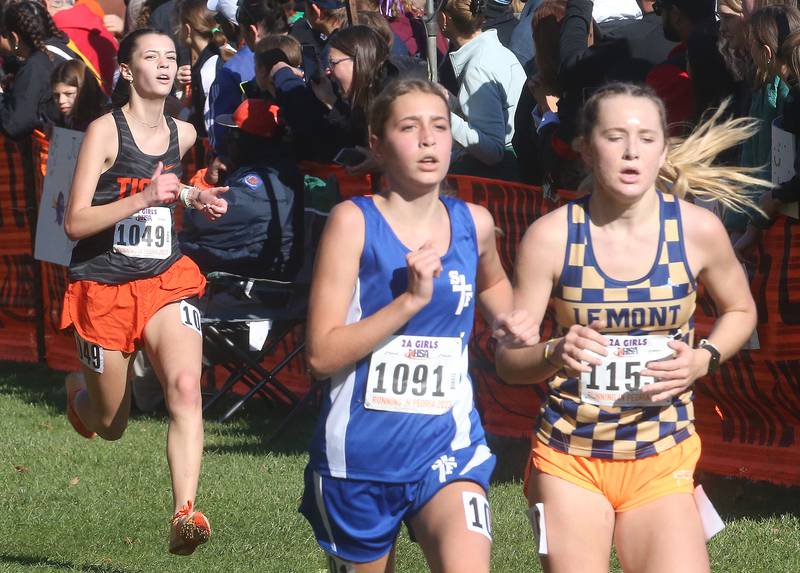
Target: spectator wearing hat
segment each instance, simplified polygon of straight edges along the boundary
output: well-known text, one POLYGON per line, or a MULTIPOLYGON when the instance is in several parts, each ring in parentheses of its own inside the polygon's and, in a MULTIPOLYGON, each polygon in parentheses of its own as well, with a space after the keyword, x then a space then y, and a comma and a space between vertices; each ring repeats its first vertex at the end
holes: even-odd
MULTIPOLYGON (((661 16, 664 35, 667 40, 679 43, 670 53, 666 61, 652 69, 645 80, 657 93, 665 103, 669 124, 688 124, 695 117, 695 110, 692 83, 688 73, 687 58, 687 44, 691 36, 701 34, 717 36, 718 30, 715 18, 716 10, 716 0, 656 0, 653 5, 654 12, 661 16)), ((724 62, 720 54, 720 65, 724 67, 724 62)))
POLYGON ((347 17, 345 5, 342 0, 306 0, 306 8, 304 14, 311 27, 317 34, 322 47, 328 38, 337 30, 347 25, 347 17))
POLYGON ((655 13, 653 9, 654 0, 639 0, 642 12, 641 18, 635 19, 618 20, 619 24, 604 36, 610 39, 620 39, 626 42, 630 51, 630 56, 635 64, 646 68, 646 72, 665 61, 669 57, 669 53, 676 47, 676 42, 665 39, 661 16, 655 13))
POLYGON ((222 271, 253 277, 288 281, 293 277, 300 259, 298 250, 301 241, 295 241, 296 231, 302 227, 295 218, 302 215, 302 178, 291 161, 286 160, 281 151, 280 137, 283 130, 278 119, 278 109, 276 105, 261 99, 246 99, 231 113, 215 117, 215 124, 228 127, 226 134, 230 173, 226 181, 228 208, 223 225, 208 225, 204 217, 196 217, 197 211, 185 210, 182 230, 179 236, 182 252, 194 260, 203 272, 222 271))
POLYGON ((504 47, 510 48, 512 35, 518 21, 514 13, 511 0, 488 0, 486 4, 486 9, 485 14, 486 18, 482 26, 482 30, 485 31, 492 29, 496 30, 498 39, 504 47))
POLYGON ((77 3, 73 0, 66 0, 58 2, 48 1, 47 8, 58 28, 65 33, 84 57, 91 63, 93 70, 99 74, 103 91, 107 94, 111 93, 116 65, 116 59, 118 44, 115 37, 106 29, 102 17, 93 12, 89 5, 82 3, 77 3))

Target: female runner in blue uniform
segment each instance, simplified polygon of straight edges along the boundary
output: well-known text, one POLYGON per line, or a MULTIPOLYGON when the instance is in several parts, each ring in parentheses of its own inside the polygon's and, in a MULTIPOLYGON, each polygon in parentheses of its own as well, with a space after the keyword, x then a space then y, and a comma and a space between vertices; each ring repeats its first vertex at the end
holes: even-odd
POLYGON ((181 156, 194 145, 196 135, 193 126, 164 115, 164 102, 174 83, 177 68, 175 47, 168 35, 144 28, 129 34, 121 43, 118 55, 122 85, 130 94, 111 111, 90 124, 80 150, 65 221, 65 232, 78 242, 73 251, 61 327, 74 329, 83 376, 67 378, 67 417, 79 434, 90 439, 96 434, 107 440, 119 440, 127 427, 131 395, 128 371, 134 350, 145 348, 163 386, 169 417, 167 456, 171 474, 174 506, 169 545, 170 552, 187 555, 210 536, 210 525, 203 514, 193 510, 204 446, 200 388, 201 350, 200 316, 192 301, 204 291, 205 279, 192 261, 180 254, 173 226, 173 212, 178 199, 188 208, 201 209, 211 221, 226 213, 227 203, 219 196, 226 188, 200 190, 180 185, 181 156))
MULTIPOLYGON (((311 292, 308 326, 308 360, 313 374, 319 379, 330 378, 307 466, 301 512, 307 517, 334 570, 362 573, 394 571, 393 547, 403 521, 422 548, 432 572, 488 572, 492 530, 486 494, 495 459, 488 447, 474 403, 468 371, 468 346, 476 303, 490 321, 511 310, 511 288, 497 254, 494 222, 488 210, 439 193, 448 169, 452 140, 447 102, 436 85, 420 80, 404 80, 391 85, 375 100, 370 118, 371 148, 383 166, 389 189, 374 196, 354 198, 335 207, 322 237, 311 292)), ((509 344, 535 343, 536 327, 531 321, 528 338, 523 330, 509 344)))
POLYGON ((683 142, 669 142, 664 105, 649 88, 614 83, 588 99, 583 112, 580 151, 591 172, 592 193, 540 218, 527 230, 520 247, 515 274, 514 305, 539 323, 550 303, 561 331, 560 336, 526 349, 498 346, 497 371, 507 383, 529 384, 549 380, 549 390, 536 429, 526 485, 534 522, 544 521, 547 547, 539 546, 545 572, 607 572, 612 542, 625 572, 655 571, 708 572, 709 566, 703 529, 693 495, 693 475, 701 449, 694 425, 693 383, 735 354, 753 332, 757 313, 746 278, 720 221, 711 212, 684 200, 687 195, 718 199, 739 210, 749 202, 739 189, 764 183, 735 168, 713 166, 714 157, 753 134, 752 124, 747 118, 716 124, 720 112, 683 142), (709 338, 694 345, 694 313, 697 281, 703 281, 719 315, 709 338))

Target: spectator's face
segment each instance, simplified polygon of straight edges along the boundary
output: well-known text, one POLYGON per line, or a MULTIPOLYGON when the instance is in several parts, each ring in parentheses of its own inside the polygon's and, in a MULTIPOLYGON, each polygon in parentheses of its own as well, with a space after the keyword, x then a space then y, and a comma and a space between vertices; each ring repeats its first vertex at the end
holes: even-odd
POLYGON ((597 120, 588 138, 581 143, 581 151, 584 159, 592 170, 595 190, 609 194, 615 202, 633 203, 654 187, 659 170, 665 161, 667 149, 658 108, 650 99, 625 95, 608 96, 599 102, 597 120))
POLYGON ((338 84, 341 93, 349 98, 352 85, 354 67, 354 61, 352 57, 335 48, 331 47, 329 51, 328 58, 327 71, 332 81, 338 84))
POLYGON ((133 86, 138 93, 145 97, 165 97, 169 95, 174 83, 177 71, 177 58, 174 43, 169 37, 161 34, 148 34, 139 38, 132 54, 130 65, 123 67, 123 78, 127 80, 133 79, 133 86))
POLYGON ((742 13, 738 13, 723 4, 719 6, 720 31, 720 35, 726 39, 731 48, 739 50, 746 48, 745 29, 744 17, 742 13))
POLYGON ((670 41, 675 42, 680 42, 681 40, 680 34, 676 26, 675 18, 679 17, 678 10, 671 6, 665 6, 662 10, 661 19, 662 17, 662 26, 665 38, 670 41))
POLYGON ((64 83, 58 83, 53 86, 53 99, 62 115, 66 117, 70 115, 76 98, 78 93, 78 88, 64 83))
POLYGON ((399 97, 393 102, 391 112, 385 124, 383 137, 379 138, 374 134, 371 138, 372 150, 383 165, 385 173, 391 185, 398 188, 424 193, 439 185, 446 175, 449 167, 452 140, 449 109, 441 96, 426 93, 412 92, 399 97))

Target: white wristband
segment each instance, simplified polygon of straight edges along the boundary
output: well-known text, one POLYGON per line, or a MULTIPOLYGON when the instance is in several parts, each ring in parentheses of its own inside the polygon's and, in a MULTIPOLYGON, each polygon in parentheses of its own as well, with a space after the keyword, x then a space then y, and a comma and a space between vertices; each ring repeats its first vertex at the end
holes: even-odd
POLYGON ((184 185, 181 190, 179 196, 184 205, 188 209, 193 209, 195 208, 191 201, 190 193, 196 188, 186 185, 184 185))

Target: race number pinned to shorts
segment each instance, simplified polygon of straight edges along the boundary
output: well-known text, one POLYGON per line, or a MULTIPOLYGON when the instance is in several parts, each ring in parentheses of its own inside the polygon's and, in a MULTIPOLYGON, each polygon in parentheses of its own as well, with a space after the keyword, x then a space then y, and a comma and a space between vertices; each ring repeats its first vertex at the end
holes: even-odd
POLYGON ((485 536, 490 540, 492 539, 491 518, 491 514, 488 500, 482 495, 478 493, 470 491, 463 491, 462 498, 464 509, 467 529, 481 534, 485 536))
POLYGON ((635 336, 619 335, 605 335, 609 342, 607 349, 609 355, 604 357, 596 354, 603 362, 599 365, 592 365, 591 373, 581 373, 580 382, 581 398, 583 402, 603 406, 631 406, 640 407, 669 405, 670 399, 653 402, 648 394, 642 392, 642 388, 657 381, 652 376, 643 376, 639 373, 646 368, 647 363, 671 358, 675 352, 667 345, 674 337, 662 335, 635 336))
POLYGON ((77 347, 79 359, 81 363, 94 372, 101 374, 104 372, 104 349, 100 346, 94 343, 85 340, 76 333, 74 334, 77 347))
POLYGON ((539 555, 548 555, 548 546, 545 519, 544 510, 544 504, 540 502, 535 504, 529 508, 527 514, 532 528, 535 545, 539 555))
POLYGON ((455 337, 433 337, 401 335, 391 337, 372 353, 366 387, 365 405, 368 409, 419 414, 440 415, 452 409, 462 377, 462 339, 455 337))
POLYGON ((172 254, 171 235, 172 222, 170 209, 166 207, 150 207, 141 210, 131 216, 117 223, 114 230, 114 251, 129 257, 156 259, 166 259, 172 254))
POLYGON ((185 300, 180 300, 180 315, 182 324, 192 329, 202 336, 201 325, 201 318, 200 311, 190 303, 185 300))

